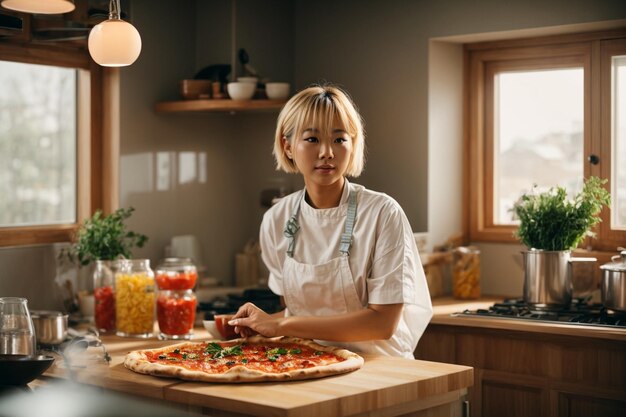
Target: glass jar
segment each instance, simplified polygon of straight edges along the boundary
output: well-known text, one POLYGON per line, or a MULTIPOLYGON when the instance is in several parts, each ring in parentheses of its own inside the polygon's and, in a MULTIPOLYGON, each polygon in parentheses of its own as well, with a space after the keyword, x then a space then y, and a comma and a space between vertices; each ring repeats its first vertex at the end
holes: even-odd
POLYGON ((193 334, 197 301, 194 291, 190 290, 159 290, 157 297, 157 316, 159 328, 159 339, 190 339, 193 334))
POLYGON ((452 283, 452 289, 453 297, 459 299, 476 299, 480 297, 480 252, 477 248, 471 247, 459 247, 453 250, 452 283))
POLYGON ((36 354, 36 335, 34 325, 28 307, 28 302, 26 298, 10 297, 0 297, 0 355, 21 355, 32 356, 36 354))
POLYGON ((127 337, 152 337, 154 329, 155 309, 155 285, 154 274, 150 267, 150 261, 147 259, 119 260, 119 267, 115 275, 116 311, 116 335, 127 337))
POLYGON ((195 266, 189 258, 166 258, 161 261, 155 269, 156 281, 157 285, 160 290, 186 290, 193 289, 196 285, 198 274, 195 266))
POLYGON ((93 276, 94 282, 94 297, 95 301, 94 316, 96 328, 102 333, 110 333, 115 331, 115 275, 118 265, 118 260, 97 260, 93 276))
POLYGON ((157 305, 157 318, 159 326, 159 339, 189 339, 193 335, 193 331, 197 301, 193 290, 197 281, 197 270, 190 258, 166 258, 155 268, 156 282, 158 288, 157 305))

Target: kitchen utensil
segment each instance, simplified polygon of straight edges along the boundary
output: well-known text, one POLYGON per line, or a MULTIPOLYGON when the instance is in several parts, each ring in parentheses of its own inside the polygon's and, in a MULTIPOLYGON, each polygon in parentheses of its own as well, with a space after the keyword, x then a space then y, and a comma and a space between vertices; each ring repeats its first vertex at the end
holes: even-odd
POLYGON ((265 84, 266 93, 269 99, 279 100, 280 99, 285 99, 289 96, 290 88, 290 84, 281 82, 270 82, 265 84))
POLYGON ((51 366, 54 361, 54 357, 41 355, 36 356, 26 355, 10 355, 0 354, 0 385, 7 386, 18 386, 25 385, 37 378, 51 366))
POLYGON ((612 262, 605 264, 600 267, 602 271, 601 290, 602 303, 606 308, 623 312, 626 312, 626 249, 619 254, 611 258, 612 262))
POLYGON ((68 315, 58 311, 44 310, 34 310, 31 314, 35 330, 37 343, 44 345, 59 345, 66 339, 68 326, 68 315))
POLYGON ((572 280, 573 269, 590 262, 595 263, 597 258, 573 258, 570 251, 547 251, 532 249, 522 253, 524 260, 524 271, 525 275, 524 286, 524 301, 537 309, 550 309, 563 307, 571 303, 573 289, 572 280))
POLYGON ((0 355, 18 355, 33 356, 36 351, 36 346, 35 331, 29 310, 27 306, 27 299, 15 297, 0 297, 0 355))
POLYGON ((246 82, 232 82, 227 84, 227 91, 231 99, 236 100, 250 100, 253 96, 256 90, 256 86, 254 83, 246 82))

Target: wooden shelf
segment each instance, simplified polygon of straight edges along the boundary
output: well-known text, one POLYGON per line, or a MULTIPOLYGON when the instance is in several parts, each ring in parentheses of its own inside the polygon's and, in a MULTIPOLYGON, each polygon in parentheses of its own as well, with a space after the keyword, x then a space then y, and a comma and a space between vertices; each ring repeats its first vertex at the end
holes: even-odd
POLYGON ((265 100, 261 99, 245 100, 217 99, 199 99, 197 100, 188 100, 161 102, 156 103, 155 108, 156 112, 238 112, 261 111, 269 111, 280 110, 287 100, 265 100))

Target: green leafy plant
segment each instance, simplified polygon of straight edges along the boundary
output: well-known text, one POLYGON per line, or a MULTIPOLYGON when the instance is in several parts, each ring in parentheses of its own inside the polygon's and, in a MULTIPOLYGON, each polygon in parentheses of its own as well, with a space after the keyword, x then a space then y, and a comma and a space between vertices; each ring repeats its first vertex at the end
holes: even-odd
POLYGON ((101 210, 96 211, 92 217, 84 221, 77 231, 73 245, 60 253, 60 257, 66 257, 73 262, 77 262, 81 265, 87 265, 96 260, 113 260, 120 257, 131 258, 131 249, 135 247, 143 247, 148 238, 144 235, 127 230, 124 221, 132 215, 134 208, 131 207, 127 209, 121 208, 109 215, 104 216, 101 210))
POLYGON ((602 186, 608 181, 595 177, 590 177, 585 183, 582 190, 572 200, 568 199, 566 190, 562 187, 550 188, 547 192, 523 194, 515 204, 512 210, 520 221, 520 225, 515 234, 523 244, 530 248, 552 251, 571 250, 577 247, 586 236, 594 236, 590 229, 601 221, 599 214, 604 206, 610 206, 610 193, 602 186))

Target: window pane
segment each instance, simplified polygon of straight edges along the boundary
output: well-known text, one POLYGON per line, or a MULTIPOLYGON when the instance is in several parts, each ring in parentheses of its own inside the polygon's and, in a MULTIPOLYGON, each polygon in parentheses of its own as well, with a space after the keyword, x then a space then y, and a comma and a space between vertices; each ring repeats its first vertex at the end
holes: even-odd
POLYGON ((76 69, 0 61, 0 197, 0 227, 69 223, 76 222, 76 69))
POLYGON ((510 209, 523 192, 529 191, 534 184, 543 189, 558 185, 566 187, 570 193, 580 190, 583 183, 583 159, 584 81, 582 68, 569 68, 516 72, 501 72, 495 76, 494 120, 494 224, 515 224, 510 209))
POLYGON ((612 208, 611 229, 617 229, 626 230, 626 113, 626 56, 617 56, 612 59, 612 153, 612 177, 611 181, 612 187, 612 208))

